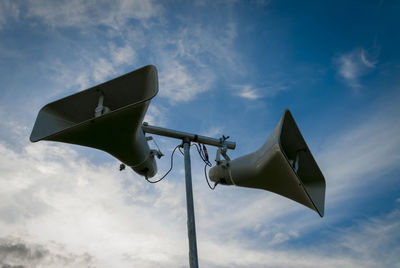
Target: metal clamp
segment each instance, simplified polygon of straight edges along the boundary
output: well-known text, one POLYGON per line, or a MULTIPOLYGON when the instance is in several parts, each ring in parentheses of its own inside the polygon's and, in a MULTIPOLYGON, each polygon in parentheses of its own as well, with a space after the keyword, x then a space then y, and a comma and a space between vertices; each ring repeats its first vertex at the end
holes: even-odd
POLYGON ((108 107, 104 106, 103 107, 104 98, 104 94, 101 90, 100 92, 100 95, 98 100, 98 104, 96 108, 95 109, 95 116, 96 118, 105 114, 111 111, 110 110, 108 107))

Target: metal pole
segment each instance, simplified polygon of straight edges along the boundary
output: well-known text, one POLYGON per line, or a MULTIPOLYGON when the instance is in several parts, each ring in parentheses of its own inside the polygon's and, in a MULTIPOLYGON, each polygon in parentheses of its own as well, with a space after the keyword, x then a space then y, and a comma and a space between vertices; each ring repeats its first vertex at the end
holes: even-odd
MULTIPOLYGON (((217 139, 205 136, 189 133, 170 129, 154 126, 148 124, 148 123, 144 122, 142 126, 142 130, 146 133, 154 134, 172 138, 181 139, 188 138, 190 142, 191 141, 194 142, 198 142, 209 145, 218 147, 222 147, 223 145, 221 139, 217 139)), ((228 141, 224 141, 225 145, 226 145, 227 149, 235 149, 236 143, 234 142, 228 141)))
POLYGON ((184 153, 185 175, 186 189, 187 215, 187 223, 189 246, 189 260, 190 268, 198 268, 198 261, 197 248, 195 223, 192 183, 190 153, 190 142, 197 142, 225 149, 235 149, 236 144, 235 142, 227 141, 225 137, 218 139, 180 131, 164 128, 150 125, 145 122, 142 125, 143 132, 182 140, 183 141, 184 153))
POLYGON ((196 234, 195 226, 194 205, 193 200, 192 181, 191 172, 190 149, 190 139, 187 137, 183 138, 184 153, 185 173, 186 191, 187 213, 187 222, 189 245, 189 260, 190 268, 198 268, 198 259, 197 253, 196 234))

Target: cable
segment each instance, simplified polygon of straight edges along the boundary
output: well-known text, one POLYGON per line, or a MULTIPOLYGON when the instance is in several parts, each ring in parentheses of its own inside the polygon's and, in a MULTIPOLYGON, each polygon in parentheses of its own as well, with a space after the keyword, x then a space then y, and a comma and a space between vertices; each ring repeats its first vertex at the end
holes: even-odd
MULTIPOLYGON (((214 186, 211 186, 209 179, 207 175, 207 166, 210 167, 212 166, 208 159, 208 155, 207 150, 204 144, 200 144, 192 143, 194 144, 190 144, 195 146, 200 157, 203 161, 205 163, 204 168, 204 173, 207 184, 211 190, 214 190, 218 184, 219 183, 215 183, 214 186)), ((181 149, 181 144, 178 144, 174 149, 171 154, 170 161, 170 167, 168 171, 159 179, 154 181, 150 181, 146 176, 145 180, 150 183, 157 183, 164 179, 170 172, 173 168, 173 158, 176 150, 178 149, 183 156, 184 154, 181 149)))
POLYGON ((179 149, 180 153, 184 156, 184 151, 183 153, 181 148, 182 148, 180 145, 179 149))
POLYGON ((207 150, 204 144, 200 144, 200 143, 197 145, 198 144, 194 144, 198 152, 200 157, 203 161, 205 163, 204 168, 204 173, 206 181, 210 189, 213 190, 215 189, 218 183, 215 183, 213 187, 211 185, 209 181, 209 179, 207 175, 207 166, 210 167, 212 166, 208 159, 208 155, 207 150))
MULTIPOLYGON (((209 162, 208 157, 208 153, 206 157, 206 155, 202 149, 201 148, 201 144, 197 145, 198 144, 194 144, 198 152, 200 157, 206 165, 211 167, 213 165, 209 162)), ((203 147, 205 148, 205 146, 203 143, 203 147)))
POLYGON ((170 169, 159 179, 155 181, 150 181, 147 177, 147 175, 145 178, 147 182, 152 183, 157 183, 164 179, 170 172, 172 170, 173 166, 173 157, 176 150, 177 149, 182 145, 177 145, 174 149, 172 153, 171 154, 170 160, 171 164, 170 165, 170 169))
POLYGON ((205 164, 204 167, 204 173, 206 181, 208 185, 211 190, 215 190, 215 189, 218 184, 218 182, 215 182, 213 187, 211 186, 207 175, 207 168, 208 164, 205 164))

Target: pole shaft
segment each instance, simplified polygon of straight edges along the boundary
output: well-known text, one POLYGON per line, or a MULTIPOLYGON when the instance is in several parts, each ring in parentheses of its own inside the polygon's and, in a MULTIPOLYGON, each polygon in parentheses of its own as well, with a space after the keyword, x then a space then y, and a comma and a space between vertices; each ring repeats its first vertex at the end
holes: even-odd
POLYGON ((186 137, 183 139, 184 151, 185 174, 186 190, 187 214, 187 222, 189 245, 189 260, 190 268, 198 268, 198 261, 197 250, 196 235, 195 224, 194 207, 192 185, 191 169, 190 152, 190 139, 186 137))
MULTIPOLYGON (((188 138, 190 142, 191 141, 194 142, 198 142, 212 146, 221 147, 222 145, 221 140, 205 136, 198 135, 170 129, 154 126, 150 125, 146 123, 143 123, 142 128, 142 130, 146 133, 148 133, 163 136, 172 138, 181 139, 188 138)), ((234 142, 229 141, 225 141, 225 143, 228 149, 235 149, 236 143, 234 142)))

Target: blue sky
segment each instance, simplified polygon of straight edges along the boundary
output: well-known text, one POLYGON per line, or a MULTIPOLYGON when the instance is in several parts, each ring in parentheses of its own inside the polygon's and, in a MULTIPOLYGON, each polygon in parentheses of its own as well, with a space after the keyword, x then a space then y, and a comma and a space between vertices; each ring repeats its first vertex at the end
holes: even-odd
MULTIPOLYGON (((153 124, 214 137, 229 135, 238 145, 229 155, 234 158, 252 152, 262 145, 278 122, 285 108, 290 109, 325 177, 327 185, 325 215, 322 219, 314 212, 292 201, 265 191, 241 188, 219 186, 211 192, 204 180, 201 161, 192 150, 192 168, 200 267, 395 267, 400 265, 400 188, 399 184, 400 158, 400 68, 399 1, 157 1, 143 0, 91 1, 1 0, 0 5, 0 241, 0 265, 33 267, 188 267, 183 157, 176 155, 174 171, 162 182, 152 186, 129 170, 118 172, 119 162, 100 151, 69 145, 49 142, 29 143, 29 136, 39 109, 49 102, 85 89, 148 64, 155 64, 159 73, 159 93, 152 101, 145 120, 153 124)), ((157 141, 164 153, 169 154, 179 141, 157 137, 157 141)), ((161 173, 168 169, 169 159, 164 158, 157 162, 161 173)), ((212 158, 216 149, 209 148, 212 158)))

